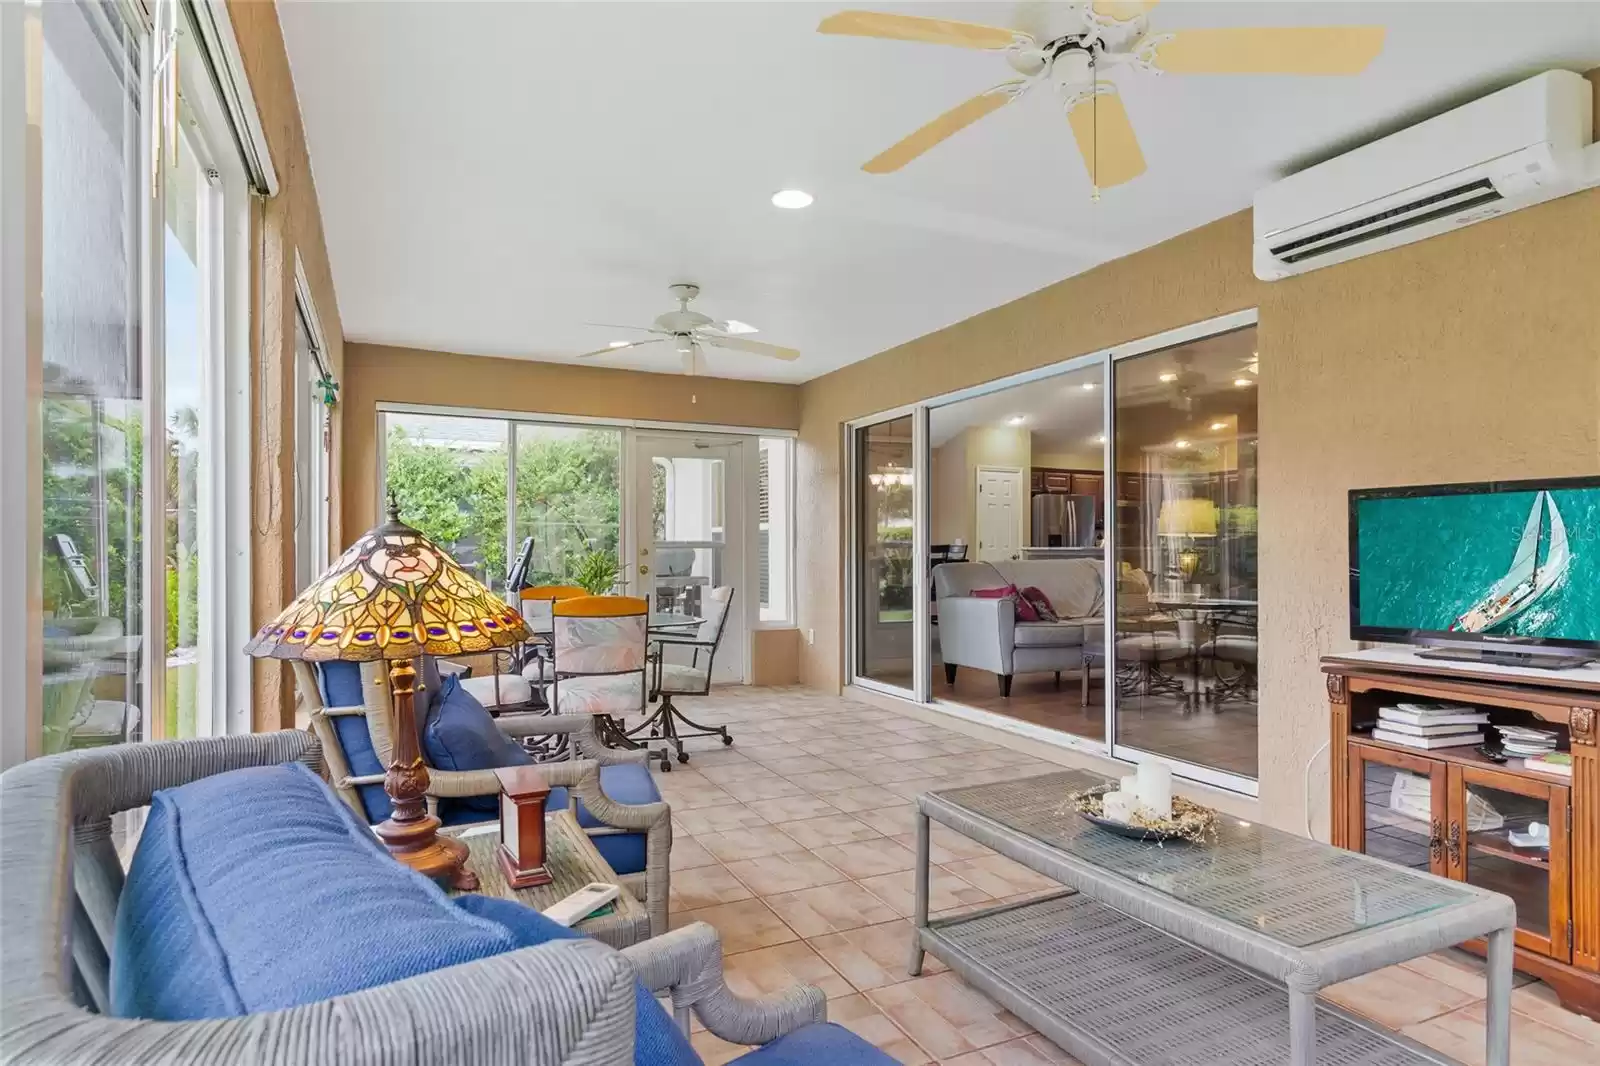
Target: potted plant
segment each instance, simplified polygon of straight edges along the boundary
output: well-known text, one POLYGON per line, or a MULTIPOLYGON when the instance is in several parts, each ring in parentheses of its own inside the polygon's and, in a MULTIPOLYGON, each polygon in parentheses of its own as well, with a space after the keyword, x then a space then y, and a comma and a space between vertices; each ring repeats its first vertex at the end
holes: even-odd
POLYGON ((608 595, 614 590, 619 576, 620 568, 616 554, 605 550, 592 550, 579 557, 572 571, 572 581, 593 595, 608 595))

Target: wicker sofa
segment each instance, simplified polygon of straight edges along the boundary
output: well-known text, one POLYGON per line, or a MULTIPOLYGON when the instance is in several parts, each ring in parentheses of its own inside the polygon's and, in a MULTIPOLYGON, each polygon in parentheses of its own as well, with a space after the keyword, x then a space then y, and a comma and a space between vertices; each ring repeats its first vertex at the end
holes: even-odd
MULTIPOLYGON (((348 824, 346 839, 376 876, 410 878, 424 905, 447 911, 460 903, 384 856, 361 824, 311 775, 291 765, 321 766, 321 750, 309 732, 284 733, 118 746, 46 757, 0 774, 0 932, 0 1061, 16 1064, 204 1066, 227 1064, 471 1064, 475 1066, 580 1066, 663 1061, 697 1063, 696 1057, 659 1060, 635 1055, 642 1011, 659 1011, 650 994, 669 995, 678 1032, 687 1033, 691 1012, 715 1035, 737 1043, 765 1045, 745 1057, 750 1066, 823 1061, 870 1066, 891 1062, 845 1029, 827 1025, 821 990, 804 985, 756 1000, 736 997, 724 985, 715 930, 697 923, 620 952, 581 937, 519 947, 283 1009, 196 1015, 205 1020, 159 1021, 108 1013, 126 993, 130 929, 161 947, 170 922, 149 921, 137 909, 151 898, 146 846, 158 849, 179 822, 165 813, 185 786, 231 787, 233 778, 264 773, 290 776, 322 797, 315 815, 348 824), (153 803, 157 804, 127 875, 111 841, 112 817, 153 803)), ((308 908, 279 881, 275 850, 262 849, 239 901, 259 928, 268 910, 270 947, 285 959, 310 948, 306 925, 338 929, 343 912, 308 908)), ((286 824, 276 809, 251 818, 265 791, 210 819, 213 843, 229 838, 237 817, 240 839, 286 824)), ((205 899, 193 928, 220 930, 194 958, 237 948, 205 899)), ((204 886, 155 893, 170 915, 204 886)), ((342 960, 345 975, 366 973, 362 958, 342 960)), ((346 882, 330 877, 321 886, 335 892, 346 882)), ((235 974, 250 970, 232 956, 235 974)), ((229 868, 214 852, 210 866, 229 868)), ((393 930, 399 942, 413 926, 393 930)))

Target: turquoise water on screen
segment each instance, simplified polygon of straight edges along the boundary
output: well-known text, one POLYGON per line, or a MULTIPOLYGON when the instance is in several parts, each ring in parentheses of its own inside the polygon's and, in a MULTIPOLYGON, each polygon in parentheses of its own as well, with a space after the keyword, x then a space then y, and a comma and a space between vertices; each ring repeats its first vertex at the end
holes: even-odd
MULTIPOLYGON (((1378 498, 1358 502, 1361 625, 1442 632, 1507 573, 1536 495, 1533 491, 1446 496, 1378 498)), ((1563 582, 1512 621, 1489 631, 1494 634, 1600 642, 1600 487, 1551 491, 1551 496, 1564 521, 1572 559, 1563 582)), ((1548 522, 1541 538, 1538 558, 1542 566, 1548 549, 1548 522)))

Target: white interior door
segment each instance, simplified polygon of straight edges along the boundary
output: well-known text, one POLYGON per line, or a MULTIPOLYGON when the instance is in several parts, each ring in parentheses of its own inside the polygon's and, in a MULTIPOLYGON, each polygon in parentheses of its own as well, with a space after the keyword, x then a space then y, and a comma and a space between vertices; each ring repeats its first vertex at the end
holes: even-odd
POLYGON ((976 505, 977 561, 1001 561, 1015 558, 1020 552, 1022 541, 1023 472, 1018 469, 978 467, 976 505))
MULTIPOLYGON (((634 505, 629 512, 632 525, 629 592, 649 598, 652 611, 703 617, 711 588, 733 586, 735 591, 713 664, 713 681, 738 683, 745 681, 748 638, 746 571, 747 539, 754 502, 745 489, 745 443, 741 438, 687 434, 637 434, 634 439, 634 505)), ((669 648, 668 661, 690 663, 687 652, 669 648)))

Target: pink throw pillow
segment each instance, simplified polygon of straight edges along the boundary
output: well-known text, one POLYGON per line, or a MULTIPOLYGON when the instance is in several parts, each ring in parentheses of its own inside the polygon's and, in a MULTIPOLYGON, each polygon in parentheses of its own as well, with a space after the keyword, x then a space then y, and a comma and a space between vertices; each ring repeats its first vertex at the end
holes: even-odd
POLYGON ((1036 613, 1038 620, 1048 622, 1056 622, 1060 620, 1058 614, 1046 594, 1036 586, 1029 586, 1021 590, 1021 600, 1029 603, 1036 613))
POLYGON ((1014 607, 1014 617, 1016 621, 1037 622, 1040 618, 1033 605, 1026 600, 1014 584, 998 588, 973 590, 970 594, 975 597, 991 599, 1012 598, 1014 607))

